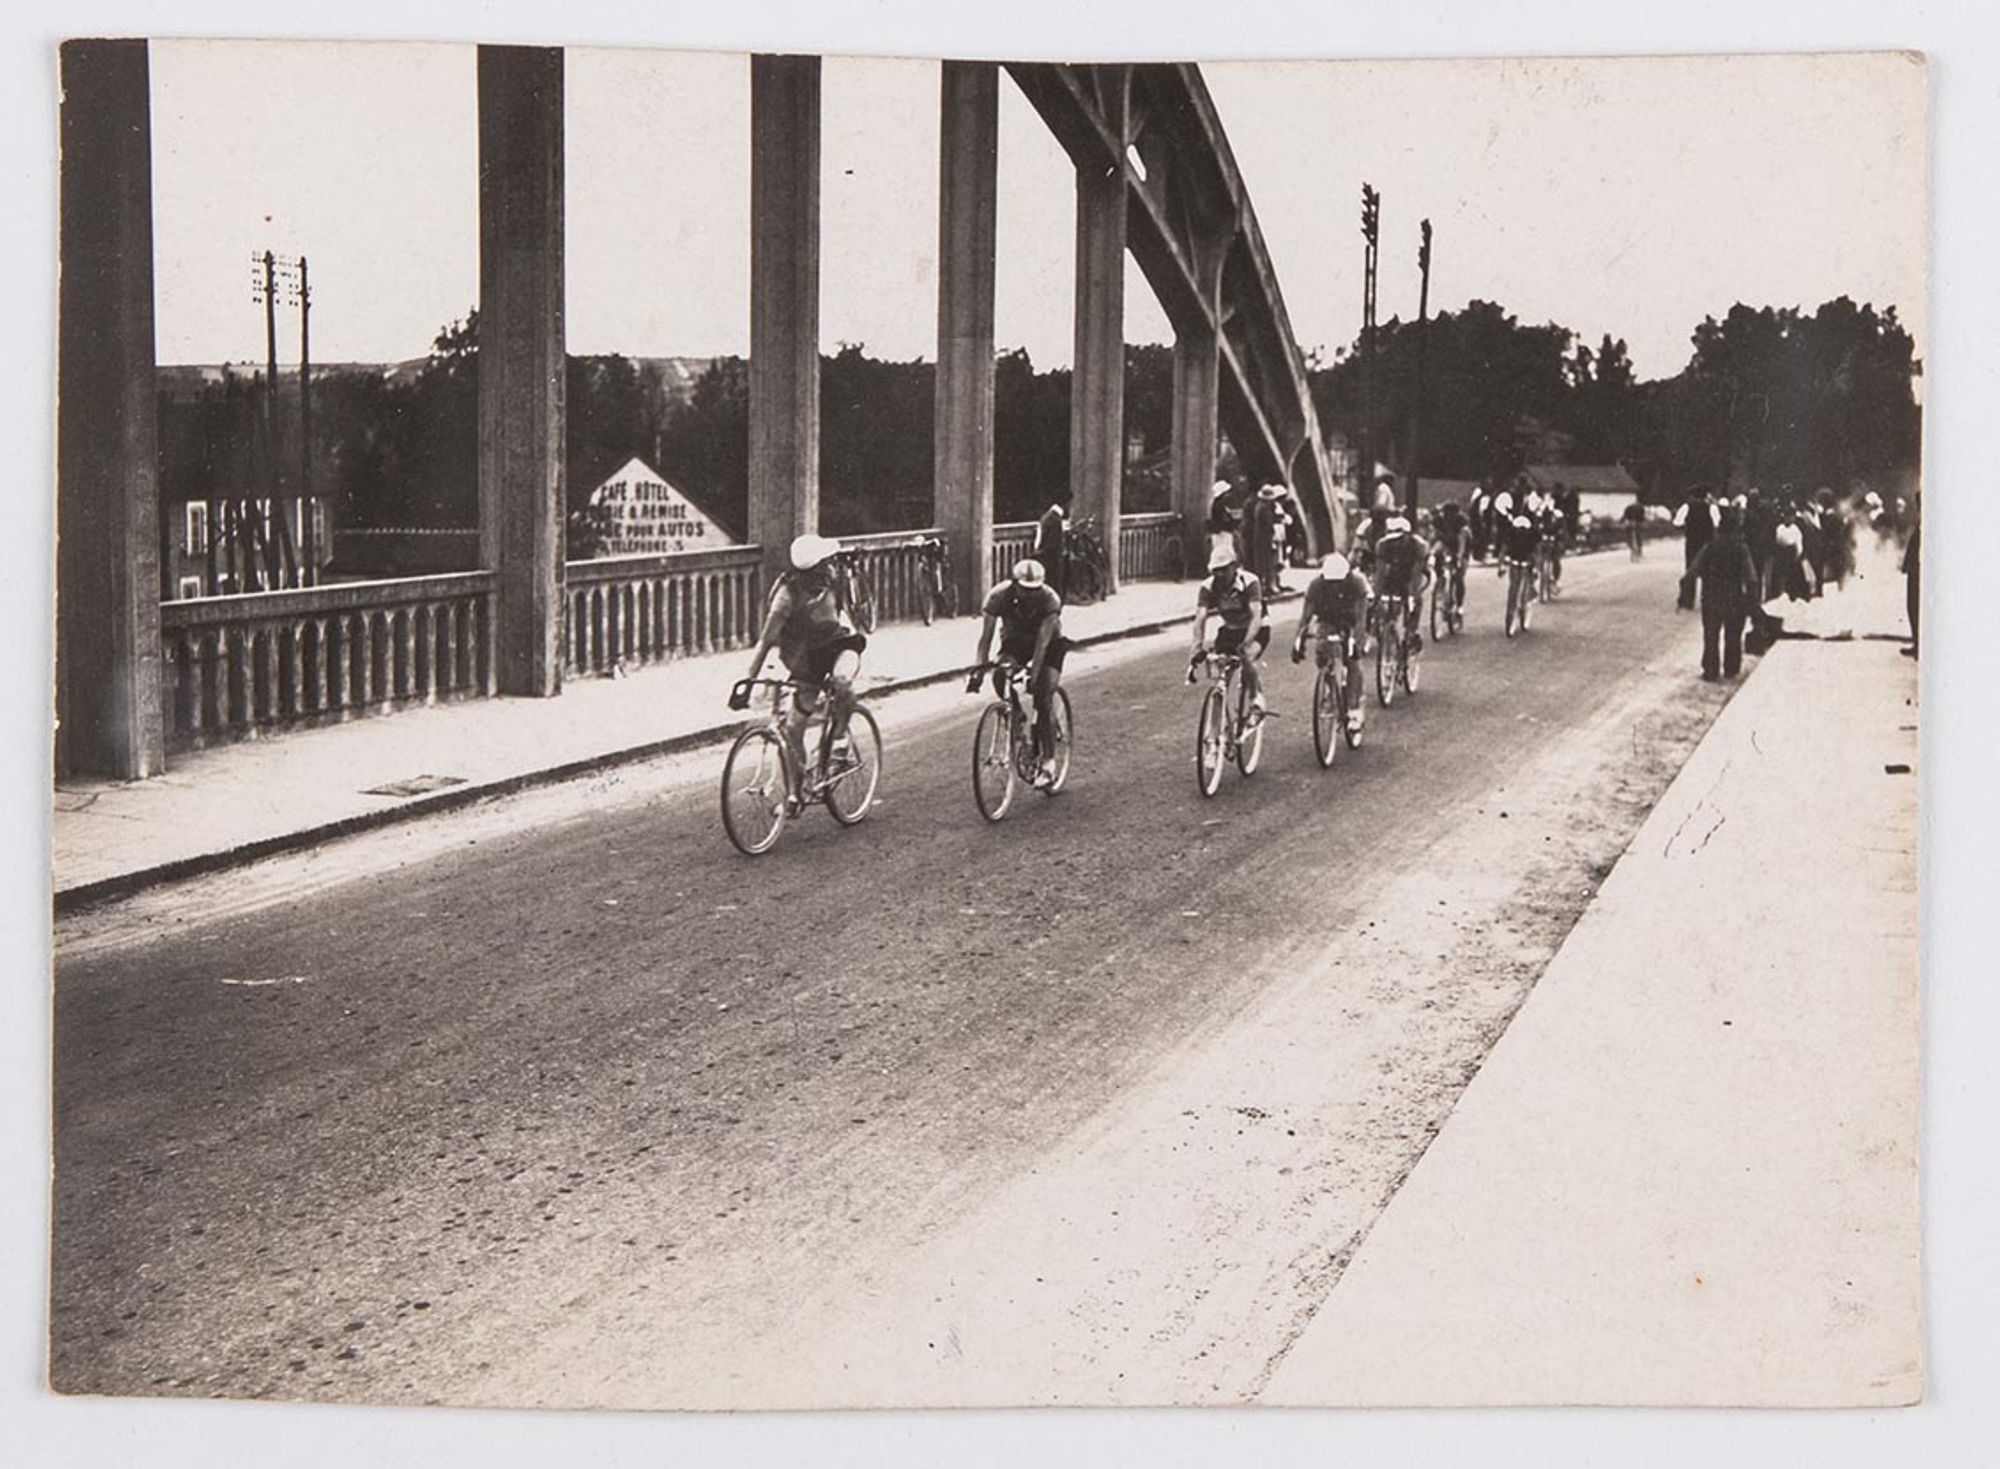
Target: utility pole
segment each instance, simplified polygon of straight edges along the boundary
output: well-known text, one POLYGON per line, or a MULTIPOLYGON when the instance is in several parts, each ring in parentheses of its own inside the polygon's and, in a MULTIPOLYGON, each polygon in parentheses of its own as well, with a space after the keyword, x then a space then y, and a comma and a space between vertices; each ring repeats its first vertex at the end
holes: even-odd
POLYGON ((1406 481, 1406 513, 1414 526, 1418 508, 1419 464, 1420 437, 1425 385, 1425 346, 1427 335, 1427 301, 1432 249, 1432 227, 1429 220, 1421 220, 1418 259, 1420 271, 1420 304, 1416 356, 1416 381, 1410 416, 1408 458, 1406 481))
POLYGON ((1360 417, 1357 446, 1360 462, 1356 497, 1363 512, 1367 510, 1373 481, 1375 461, 1373 426, 1373 354, 1375 337, 1380 198, 1379 192, 1365 181, 1362 187, 1362 232, 1364 236, 1364 298, 1362 323, 1360 417))
POLYGON ((307 259, 302 255, 298 260, 297 286, 300 315, 301 350, 300 365, 300 511, 303 554, 298 576, 299 585, 309 587, 317 585, 317 533, 312 480, 312 435, 310 401, 310 336, 309 329, 310 295, 307 259))

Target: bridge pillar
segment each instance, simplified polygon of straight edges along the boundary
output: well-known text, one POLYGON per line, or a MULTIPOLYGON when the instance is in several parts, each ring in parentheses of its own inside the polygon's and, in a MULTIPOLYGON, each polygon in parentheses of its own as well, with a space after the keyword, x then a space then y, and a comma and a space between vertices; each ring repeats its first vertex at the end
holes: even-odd
POLYGON ((766 586, 786 565, 790 539, 818 528, 821 61, 817 56, 752 56, 751 318, 748 531, 762 548, 766 586))
POLYGON ((561 49, 481 45, 477 59, 480 178, 480 304, 478 328, 479 509, 483 565, 498 572, 494 678, 502 694, 548 696, 560 692, 563 664, 566 358, 564 314, 564 58, 561 49))
MULTIPOLYGON (((1071 516, 1100 518, 1107 561, 1106 592, 1119 586, 1119 522, 1124 454, 1123 394, 1124 378, 1123 302, 1127 228, 1127 165, 1122 155, 1107 168, 1102 162, 1086 162, 1077 167, 1075 326, 1070 435, 1071 516)), ((1118 85, 1106 88, 1105 112, 1115 137, 1125 136, 1129 71, 1113 69, 1118 85)))
POLYGON ((1205 573, 1207 540, 1205 528, 1216 469, 1219 434, 1220 323, 1221 319, 1220 286, 1227 237, 1203 252, 1196 262, 1201 312, 1176 324, 1173 365, 1171 480, 1172 508, 1180 515, 1185 575, 1198 578, 1205 573))
POLYGON ((998 66, 991 63, 945 61, 941 73, 941 111, 938 341, 934 420, 934 515, 947 540, 963 610, 970 611, 988 592, 993 515, 994 416, 994 332, 996 231, 998 66))
POLYGON ((137 780, 165 769, 159 566, 149 55, 144 40, 77 40, 61 47, 58 497, 57 771, 137 780))

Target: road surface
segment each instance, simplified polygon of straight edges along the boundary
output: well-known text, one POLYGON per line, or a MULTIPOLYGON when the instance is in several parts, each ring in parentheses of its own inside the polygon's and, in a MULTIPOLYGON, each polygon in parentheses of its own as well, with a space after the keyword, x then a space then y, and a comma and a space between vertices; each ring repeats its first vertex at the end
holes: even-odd
POLYGON ((1573 561, 1564 594, 1519 641, 1500 637, 1496 579, 1475 572, 1469 635, 1428 651, 1421 696, 1370 714, 1365 746, 1322 773, 1310 752, 1307 669, 1272 663, 1273 720, 1261 772, 1197 795, 1183 631, 1075 654, 1068 669, 1079 738, 1070 789, 988 826, 972 807, 967 770, 977 701, 945 688, 893 697, 878 708, 888 745, 881 809, 853 831, 812 812, 764 859, 739 858, 715 819, 716 750, 367 838, 66 919, 57 936, 52 1380, 64 1391, 615 1406, 1240 1401, 1255 1395, 1423 1149, 1611 863, 1727 695, 1692 679, 1698 629, 1672 612, 1672 557, 1573 561))

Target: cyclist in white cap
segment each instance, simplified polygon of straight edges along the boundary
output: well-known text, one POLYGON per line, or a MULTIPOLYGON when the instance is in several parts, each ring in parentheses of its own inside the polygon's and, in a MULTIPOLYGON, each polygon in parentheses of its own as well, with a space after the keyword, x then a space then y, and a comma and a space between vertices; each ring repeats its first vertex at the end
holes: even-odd
POLYGON ((1367 578, 1337 551, 1322 559, 1319 575, 1308 585, 1291 654, 1294 664, 1304 660, 1308 636, 1316 636, 1318 661, 1323 664, 1338 656, 1344 662, 1348 727, 1360 731, 1364 704, 1361 663, 1368 605, 1372 594, 1367 578))
POLYGON ((1069 642, 1061 633, 1062 598, 1047 582, 1045 569, 1037 559, 1023 559, 1012 567, 1012 578, 996 586, 984 602, 982 627, 975 661, 977 666, 967 682, 968 693, 979 692, 997 628, 1000 632, 1000 655, 992 670, 995 692, 1002 691, 1013 668, 1026 669, 1036 717, 1036 750, 1041 762, 1040 780, 1052 778, 1054 732, 1051 712, 1069 642))
MULTIPOLYGON (((1271 640, 1264 591, 1257 577, 1240 567, 1234 548, 1218 544, 1210 552, 1208 578, 1202 582, 1198 594, 1194 634, 1194 655, 1197 662, 1209 648, 1205 640, 1210 617, 1221 619, 1212 650, 1217 654, 1235 653, 1241 657, 1241 675, 1256 714, 1261 717, 1266 708, 1256 661, 1271 640)), ((1195 671, 1192 663, 1189 672, 1191 681, 1195 671)))
MULTIPOLYGON (((806 769, 802 734, 823 687, 832 699, 833 739, 843 739, 854 705, 854 681, 859 672, 867 638, 855 627, 850 610, 843 604, 838 582, 826 572, 826 562, 840 550, 839 542, 815 533, 795 537, 790 547, 791 570, 780 576, 772 592, 765 623, 752 657, 748 678, 755 681, 774 645, 790 678, 802 686, 791 703, 785 729, 796 771, 806 769)), ((747 707, 747 689, 731 698, 731 708, 747 707)))

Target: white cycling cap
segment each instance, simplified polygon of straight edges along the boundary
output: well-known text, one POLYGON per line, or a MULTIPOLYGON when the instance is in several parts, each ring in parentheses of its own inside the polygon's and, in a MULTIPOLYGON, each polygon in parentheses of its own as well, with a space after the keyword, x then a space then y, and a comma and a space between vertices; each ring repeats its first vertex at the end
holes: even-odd
POLYGON ((1401 515, 1393 515, 1385 523, 1385 530, 1393 532, 1407 532, 1411 530, 1410 520, 1401 515))
POLYGON ((1012 569, 1012 578, 1016 583, 1026 586, 1039 586, 1045 582, 1045 569, 1039 561, 1029 558, 1015 563, 1012 569))
POLYGON ((1236 563, 1238 559, 1238 554, 1232 542, 1218 538, 1211 547, 1208 559, 1208 570, 1214 571, 1236 563))
POLYGON ((807 533, 797 537, 792 541, 789 552, 791 564, 798 570, 808 570, 818 566, 840 550, 839 542, 817 534, 807 533))
POLYGON ((1346 556, 1335 551, 1324 557, 1321 563, 1320 572, 1322 578, 1329 581, 1344 581, 1351 573, 1351 564, 1346 556))

